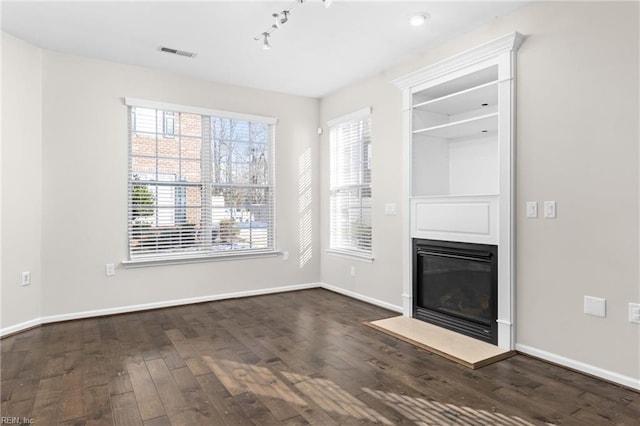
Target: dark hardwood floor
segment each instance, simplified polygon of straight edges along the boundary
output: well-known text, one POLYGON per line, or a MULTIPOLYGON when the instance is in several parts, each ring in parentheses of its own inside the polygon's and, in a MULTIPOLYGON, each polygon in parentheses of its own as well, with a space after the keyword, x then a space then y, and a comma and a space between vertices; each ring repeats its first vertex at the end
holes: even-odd
POLYGON ((207 303, 47 325, 1 340, 1 416, 31 419, 38 425, 300 425, 307 424, 330 425, 380 424, 389 425, 526 425, 531 424, 640 425, 640 394, 636 392, 521 355, 474 371, 366 327, 362 322, 397 315, 383 309, 319 289, 310 290, 207 303))

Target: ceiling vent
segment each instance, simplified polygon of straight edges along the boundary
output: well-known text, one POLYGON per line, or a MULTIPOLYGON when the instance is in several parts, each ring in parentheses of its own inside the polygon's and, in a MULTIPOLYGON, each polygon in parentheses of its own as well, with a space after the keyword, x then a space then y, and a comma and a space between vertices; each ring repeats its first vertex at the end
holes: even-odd
POLYGON ((185 51, 175 49, 163 46, 161 46, 159 50, 162 52, 173 54, 186 57, 193 58, 196 56, 196 53, 185 51))

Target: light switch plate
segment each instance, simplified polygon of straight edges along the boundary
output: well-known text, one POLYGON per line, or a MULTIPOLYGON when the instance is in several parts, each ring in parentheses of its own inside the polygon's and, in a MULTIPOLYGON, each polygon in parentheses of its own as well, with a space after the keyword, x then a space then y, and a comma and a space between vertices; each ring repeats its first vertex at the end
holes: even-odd
POLYGON ((629 322, 636 323, 640 324, 640 303, 629 303, 629 322))
POLYGON ((538 216, 537 206, 537 202, 535 201, 528 201, 526 204, 526 212, 527 218, 537 218, 538 216))
POLYGON ((396 215, 397 213, 396 203, 385 203, 385 215, 396 215))
POLYGON ((21 275, 21 286, 27 286, 31 284, 31 276, 30 272, 22 272, 21 275))
POLYGON ((544 217, 547 218, 556 218, 556 202, 554 201, 545 201, 544 204, 544 217))
POLYGON ((600 317, 606 317, 606 300, 602 298, 588 296, 584 296, 584 313, 587 314, 600 317))

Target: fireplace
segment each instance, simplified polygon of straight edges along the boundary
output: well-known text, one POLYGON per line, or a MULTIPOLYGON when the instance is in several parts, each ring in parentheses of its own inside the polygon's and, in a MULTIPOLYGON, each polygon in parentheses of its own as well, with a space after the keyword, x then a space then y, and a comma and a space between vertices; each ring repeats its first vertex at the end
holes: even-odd
POLYGON ((414 262, 413 281, 413 317, 496 345, 498 336, 497 327, 497 246, 481 244, 420 239, 413 239, 414 262))

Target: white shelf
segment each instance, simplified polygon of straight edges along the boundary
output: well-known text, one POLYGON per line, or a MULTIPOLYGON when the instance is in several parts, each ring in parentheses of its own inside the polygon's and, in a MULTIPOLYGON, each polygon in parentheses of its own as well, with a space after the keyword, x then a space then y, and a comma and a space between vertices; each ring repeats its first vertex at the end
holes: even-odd
POLYGON ((488 106, 497 105, 498 101, 498 81, 496 80, 485 84, 424 102, 414 105, 414 109, 440 114, 449 115, 453 115, 468 111, 471 109, 478 109, 488 106))
POLYGON ((412 133, 415 135, 429 136, 447 139, 452 139, 475 135, 481 136, 482 135, 496 132, 498 128, 498 112, 449 123, 417 130, 412 133))

